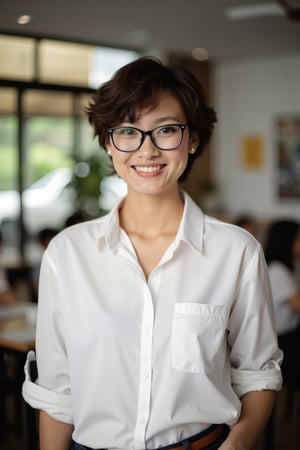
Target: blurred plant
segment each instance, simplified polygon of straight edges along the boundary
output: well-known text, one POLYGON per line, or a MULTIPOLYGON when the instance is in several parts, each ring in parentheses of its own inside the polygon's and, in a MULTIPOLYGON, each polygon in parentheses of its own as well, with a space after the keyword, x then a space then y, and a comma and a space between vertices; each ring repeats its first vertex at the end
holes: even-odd
POLYGON ((110 160, 104 151, 95 154, 83 161, 75 161, 74 170, 70 186, 74 191, 75 195, 75 206, 78 212, 88 219, 100 216, 107 212, 100 207, 99 201, 101 194, 101 183, 104 178, 105 177, 112 173, 112 168, 110 160))

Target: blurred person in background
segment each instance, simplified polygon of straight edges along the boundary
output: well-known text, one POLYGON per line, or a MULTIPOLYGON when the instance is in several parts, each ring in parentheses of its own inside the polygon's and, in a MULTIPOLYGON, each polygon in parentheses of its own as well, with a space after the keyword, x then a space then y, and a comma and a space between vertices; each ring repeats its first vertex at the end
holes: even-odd
POLYGON ((255 219, 249 214, 245 214, 238 216, 235 221, 235 224, 240 227, 244 229, 250 233, 256 238, 258 238, 258 225, 255 219))
MULTIPOLYGON (((41 230, 40 231, 37 236, 37 239, 42 251, 42 255, 47 248, 49 244, 52 239, 58 232, 59 231, 53 228, 45 228, 41 230)), ((37 301, 38 295, 38 289, 40 270, 40 265, 41 265, 40 261, 32 268, 31 272, 32 286, 34 298, 35 301, 37 301)))
POLYGON ((266 233, 265 250, 265 255, 268 266, 273 297, 277 332, 278 336, 279 347, 284 351, 284 357, 282 367, 283 379, 294 384, 300 385, 300 291, 295 269, 297 264, 300 260, 300 225, 297 221, 291 220, 280 220, 272 223, 266 233))
MULTIPOLYGON (((1 266, 0 268, 0 306, 3 305, 8 305, 15 304, 17 301, 17 297, 12 287, 11 287, 7 278, 6 272, 1 266)), ((0 252, 1 252, 3 241, 1 230, 0 231, 0 252)))
POLYGON ((76 211, 66 219, 65 223, 65 227, 69 227, 76 224, 83 222, 86 220, 85 216, 80 211, 76 211))

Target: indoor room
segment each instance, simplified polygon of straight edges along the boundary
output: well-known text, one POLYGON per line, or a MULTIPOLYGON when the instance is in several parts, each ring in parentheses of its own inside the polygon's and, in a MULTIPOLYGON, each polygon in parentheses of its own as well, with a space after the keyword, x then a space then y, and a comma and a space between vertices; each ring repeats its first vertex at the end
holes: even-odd
MULTIPOLYGON (((271 269, 272 261, 271 239, 286 243, 283 251, 291 253, 285 280, 290 280, 293 287, 285 287, 290 296, 282 301, 293 313, 286 313, 286 327, 276 333, 284 349, 287 342, 280 337, 291 333, 299 339, 292 346, 299 353, 300 315, 300 0, 197 0, 181 1, 105 0, 72 1, 2 0, 0 18, 0 449, 5 450, 38 450, 39 446, 38 411, 23 399, 24 366, 28 353, 36 350, 36 330, 42 259, 51 241, 71 232, 71 227, 105 217, 130 193, 126 182, 114 171, 115 153, 124 157, 139 152, 149 143, 171 160, 173 148, 160 148, 155 130, 164 127, 143 127, 130 120, 110 125, 114 153, 112 158, 91 123, 91 102, 96 91, 108 82, 120 68, 143 57, 151 57, 165 65, 180 66, 189 71, 202 85, 206 103, 217 113, 211 138, 193 164, 189 177, 179 181, 180 192, 185 191, 206 217, 225 223, 229 230, 241 228, 247 231, 247 238, 258 245, 265 257, 270 276, 265 282, 275 303, 280 278, 271 269), (119 152, 116 142, 118 129, 140 133, 140 146, 119 152), (287 236, 272 235, 275 224, 282 225, 287 236)), ((300 446, 300 375, 298 357, 297 369, 284 374, 283 386, 277 395, 274 410, 252 450, 298 450, 300 446)), ((179 125, 176 118, 176 128, 184 141, 190 124, 179 125)), ((153 331, 160 322, 155 315, 160 306, 153 302, 153 331)), ((265 323, 261 321, 261 336, 255 338, 264 345, 265 323)), ((108 274, 106 281, 117 284, 117 274, 108 274)), ((179 277, 184 285, 190 277, 182 271, 179 277)), ((200 281, 201 270, 194 266, 194 277, 200 281)), ((88 254, 74 252, 75 256, 88 261, 88 254)), ((278 324, 276 304, 271 318, 278 324)), ((29 372, 36 370, 28 358, 29 372)), ((151 292, 158 288, 154 282, 151 292)))

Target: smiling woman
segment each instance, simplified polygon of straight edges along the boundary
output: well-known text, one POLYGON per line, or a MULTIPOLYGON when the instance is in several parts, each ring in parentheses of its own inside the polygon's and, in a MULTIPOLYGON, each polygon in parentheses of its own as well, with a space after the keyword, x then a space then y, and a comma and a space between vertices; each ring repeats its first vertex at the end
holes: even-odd
POLYGON ((29 368, 36 355, 28 354, 23 394, 27 402, 40 410, 40 450, 143 449, 204 449, 208 450, 251 449, 262 431, 274 405, 275 393, 281 386, 280 360, 272 316, 272 302, 267 278, 267 269, 260 244, 251 235, 240 228, 206 216, 187 194, 179 189, 179 181, 187 177, 194 163, 210 139, 216 118, 215 110, 207 105, 201 83, 183 67, 166 66, 152 58, 141 58, 123 67, 95 93, 87 109, 88 116, 100 143, 111 157, 114 168, 127 187, 126 195, 107 215, 66 229, 52 239, 44 255, 39 290, 36 353, 38 382, 31 378, 29 368))

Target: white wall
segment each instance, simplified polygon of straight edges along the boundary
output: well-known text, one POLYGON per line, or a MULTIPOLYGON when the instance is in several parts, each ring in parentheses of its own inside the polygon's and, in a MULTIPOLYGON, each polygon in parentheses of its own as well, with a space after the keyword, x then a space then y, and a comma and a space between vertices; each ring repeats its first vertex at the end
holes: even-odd
POLYGON ((276 194, 275 178, 276 174, 276 159, 274 141, 274 122, 277 117, 283 114, 300 114, 300 54, 283 58, 222 64, 215 66, 213 78, 215 96, 214 105, 218 115, 218 122, 215 135, 213 160, 214 174, 220 186, 221 202, 230 213, 237 214, 246 212, 261 217, 281 217, 286 216, 300 218, 300 199, 292 201, 279 201, 276 194), (241 140, 248 135, 259 135, 263 137, 264 143, 264 164, 262 169, 256 170, 246 170, 241 161, 241 140))

